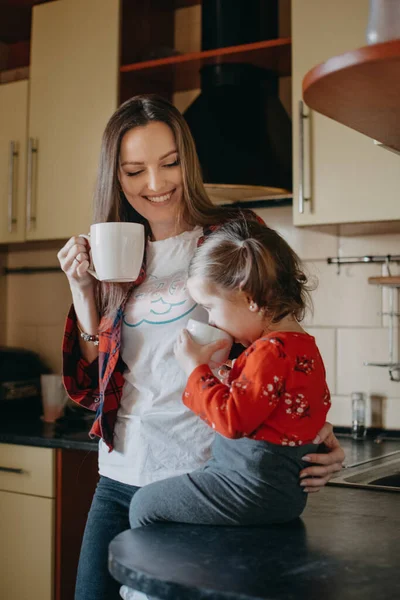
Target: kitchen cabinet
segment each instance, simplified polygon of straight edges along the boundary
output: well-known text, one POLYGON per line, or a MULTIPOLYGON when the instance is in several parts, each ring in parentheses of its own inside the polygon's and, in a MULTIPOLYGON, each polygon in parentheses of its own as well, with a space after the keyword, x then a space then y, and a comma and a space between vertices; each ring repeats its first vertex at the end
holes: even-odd
POLYGON ((87 231, 92 220, 92 200, 99 156, 102 132, 118 101, 119 53, 119 0, 103 0, 100 4, 94 0, 68 0, 33 6, 29 80, 0 85, 0 142, 0 184, 1 194, 0 243, 33 240, 63 239, 87 231), (11 142, 15 142, 15 155, 11 161, 11 142), (14 168, 13 186, 11 182, 11 168, 14 168), (10 232, 10 218, 15 221, 10 232), (11 192, 13 206, 11 215, 11 192))
POLYGON ((98 458, 97 447, 92 451, 73 449, 66 449, 56 448, 56 517, 55 550, 54 600, 74 600, 74 595, 77 570, 82 539, 88 514, 98 480, 98 458))
POLYGON ((98 480, 98 457, 96 445, 92 451, 76 449, 46 448, 0 443, 0 529, 2 540, 0 547, 0 598, 10 600, 73 600, 78 562, 83 534, 92 499, 98 480))
POLYGON ((53 550, 52 545, 54 510, 54 500, 51 499, 0 491, 0 529, 2 536, 2 543, 0 549, 0 597, 9 600, 31 600, 35 598, 42 600, 53 600, 53 566, 52 562, 53 550))
POLYGON ((27 121, 28 99, 28 81, 19 81, 0 85, 0 216, 0 243, 23 241, 25 236, 26 165, 27 121))
POLYGON ((303 81, 303 96, 308 106, 314 110, 372 138, 396 152, 400 153, 400 106, 398 100, 400 93, 400 38, 362 47, 331 58, 309 71, 303 81))
POLYGON ((9 600, 53 600, 54 529, 55 507, 54 462, 54 451, 49 449, 0 444, 0 528, 2 540, 0 547, 0 597, 9 600))
POLYGON ((318 64, 334 56, 365 45, 365 33, 367 25, 369 5, 368 0, 339 1, 326 3, 315 0, 303 0, 299 2, 292 2, 292 80, 293 102, 293 165, 294 187, 293 219, 295 225, 320 225, 342 223, 366 223, 370 222, 400 220, 400 165, 398 156, 376 145, 371 138, 304 107, 300 110, 299 103, 302 98, 302 82, 307 72, 318 64), (304 194, 304 207, 301 206, 300 197, 301 190, 304 194), (301 140, 301 129, 304 135, 301 140))
POLYGON ((29 126, 28 173, 26 239, 31 240, 67 238, 75 234, 88 231, 91 220, 93 191, 100 151, 101 136, 108 119, 117 106, 118 96, 119 40, 119 0, 84 0, 67 0, 38 5, 33 8, 30 71, 29 126))

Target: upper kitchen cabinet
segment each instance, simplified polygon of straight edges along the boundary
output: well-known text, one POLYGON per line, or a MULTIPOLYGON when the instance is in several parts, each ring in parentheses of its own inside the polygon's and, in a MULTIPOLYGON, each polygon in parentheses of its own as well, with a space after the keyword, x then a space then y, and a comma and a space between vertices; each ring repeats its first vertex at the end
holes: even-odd
POLYGON ((293 167, 294 189, 293 217, 296 225, 320 225, 342 223, 364 223, 382 221, 400 220, 400 160, 398 156, 376 145, 371 138, 300 105, 302 98, 302 81, 310 69, 334 56, 365 46, 369 6, 368 0, 338 0, 334 2, 321 2, 317 0, 303 0, 299 2, 292 2, 292 74, 293 96, 293 167))
POLYGON ((35 240, 66 238, 88 230, 92 214, 92 201, 102 133, 107 122, 118 102, 120 4, 119 0, 68 0, 39 5, 33 8, 30 64, 29 139, 27 154, 26 239, 35 240))
POLYGON ((19 81, 0 85, 0 216, 0 242, 23 241, 25 237, 26 156, 28 96, 28 81, 19 81))

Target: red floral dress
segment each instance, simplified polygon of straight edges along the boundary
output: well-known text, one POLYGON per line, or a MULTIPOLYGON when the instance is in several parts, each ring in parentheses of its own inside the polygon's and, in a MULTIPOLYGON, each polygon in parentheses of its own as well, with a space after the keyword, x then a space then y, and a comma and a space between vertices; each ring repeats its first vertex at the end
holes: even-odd
POLYGON ((249 437, 257 440, 264 440, 284 446, 299 446, 312 442, 326 420, 326 416, 330 406, 330 394, 326 382, 325 368, 314 338, 307 334, 292 332, 275 332, 259 339, 240 355, 232 368, 227 385, 223 384, 213 374, 207 365, 198 366, 190 376, 183 397, 184 403, 214 429, 222 435, 229 438, 249 437))

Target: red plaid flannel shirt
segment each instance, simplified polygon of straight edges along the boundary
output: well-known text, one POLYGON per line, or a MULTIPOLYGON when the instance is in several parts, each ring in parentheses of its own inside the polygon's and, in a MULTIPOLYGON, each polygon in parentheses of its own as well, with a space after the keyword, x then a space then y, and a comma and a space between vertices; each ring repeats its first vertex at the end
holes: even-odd
MULTIPOLYGON (((98 436, 104 440, 111 452, 113 448, 113 434, 118 411, 120 404, 124 382, 123 374, 126 367, 120 354, 122 319, 125 303, 118 310, 112 325, 99 335, 99 357, 90 364, 81 356, 75 310, 72 306, 67 317, 63 341, 63 379, 65 387, 71 399, 86 408, 96 412, 96 417, 89 435, 93 437, 98 436)), ((212 231, 218 229, 218 225, 204 227, 203 233, 198 242, 199 247, 205 239, 212 231)), ((138 279, 134 282, 132 289, 142 283, 146 276, 144 260, 138 279)), ((250 219, 256 216, 251 211, 247 211, 250 219)), ((263 222, 260 218, 256 217, 258 221, 263 222)))

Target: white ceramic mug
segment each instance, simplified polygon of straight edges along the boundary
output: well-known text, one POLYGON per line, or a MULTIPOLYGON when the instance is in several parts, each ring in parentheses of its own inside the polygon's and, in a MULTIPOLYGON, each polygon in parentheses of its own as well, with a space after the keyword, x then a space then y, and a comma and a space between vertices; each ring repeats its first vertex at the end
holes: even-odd
POLYGON ((227 346, 217 351, 212 356, 209 365, 213 370, 225 362, 228 358, 233 342, 233 338, 228 333, 217 328, 193 319, 189 319, 188 323, 186 328, 189 332, 194 341, 202 345, 204 345, 223 339, 229 342, 227 346))
POLYGON ((90 255, 91 262, 88 272, 99 280, 109 282, 128 282, 135 281, 139 275, 143 259, 145 238, 143 225, 138 223, 124 222, 108 222, 104 223, 93 224, 90 229, 90 235, 80 234, 80 236, 88 240, 91 246, 90 255))

